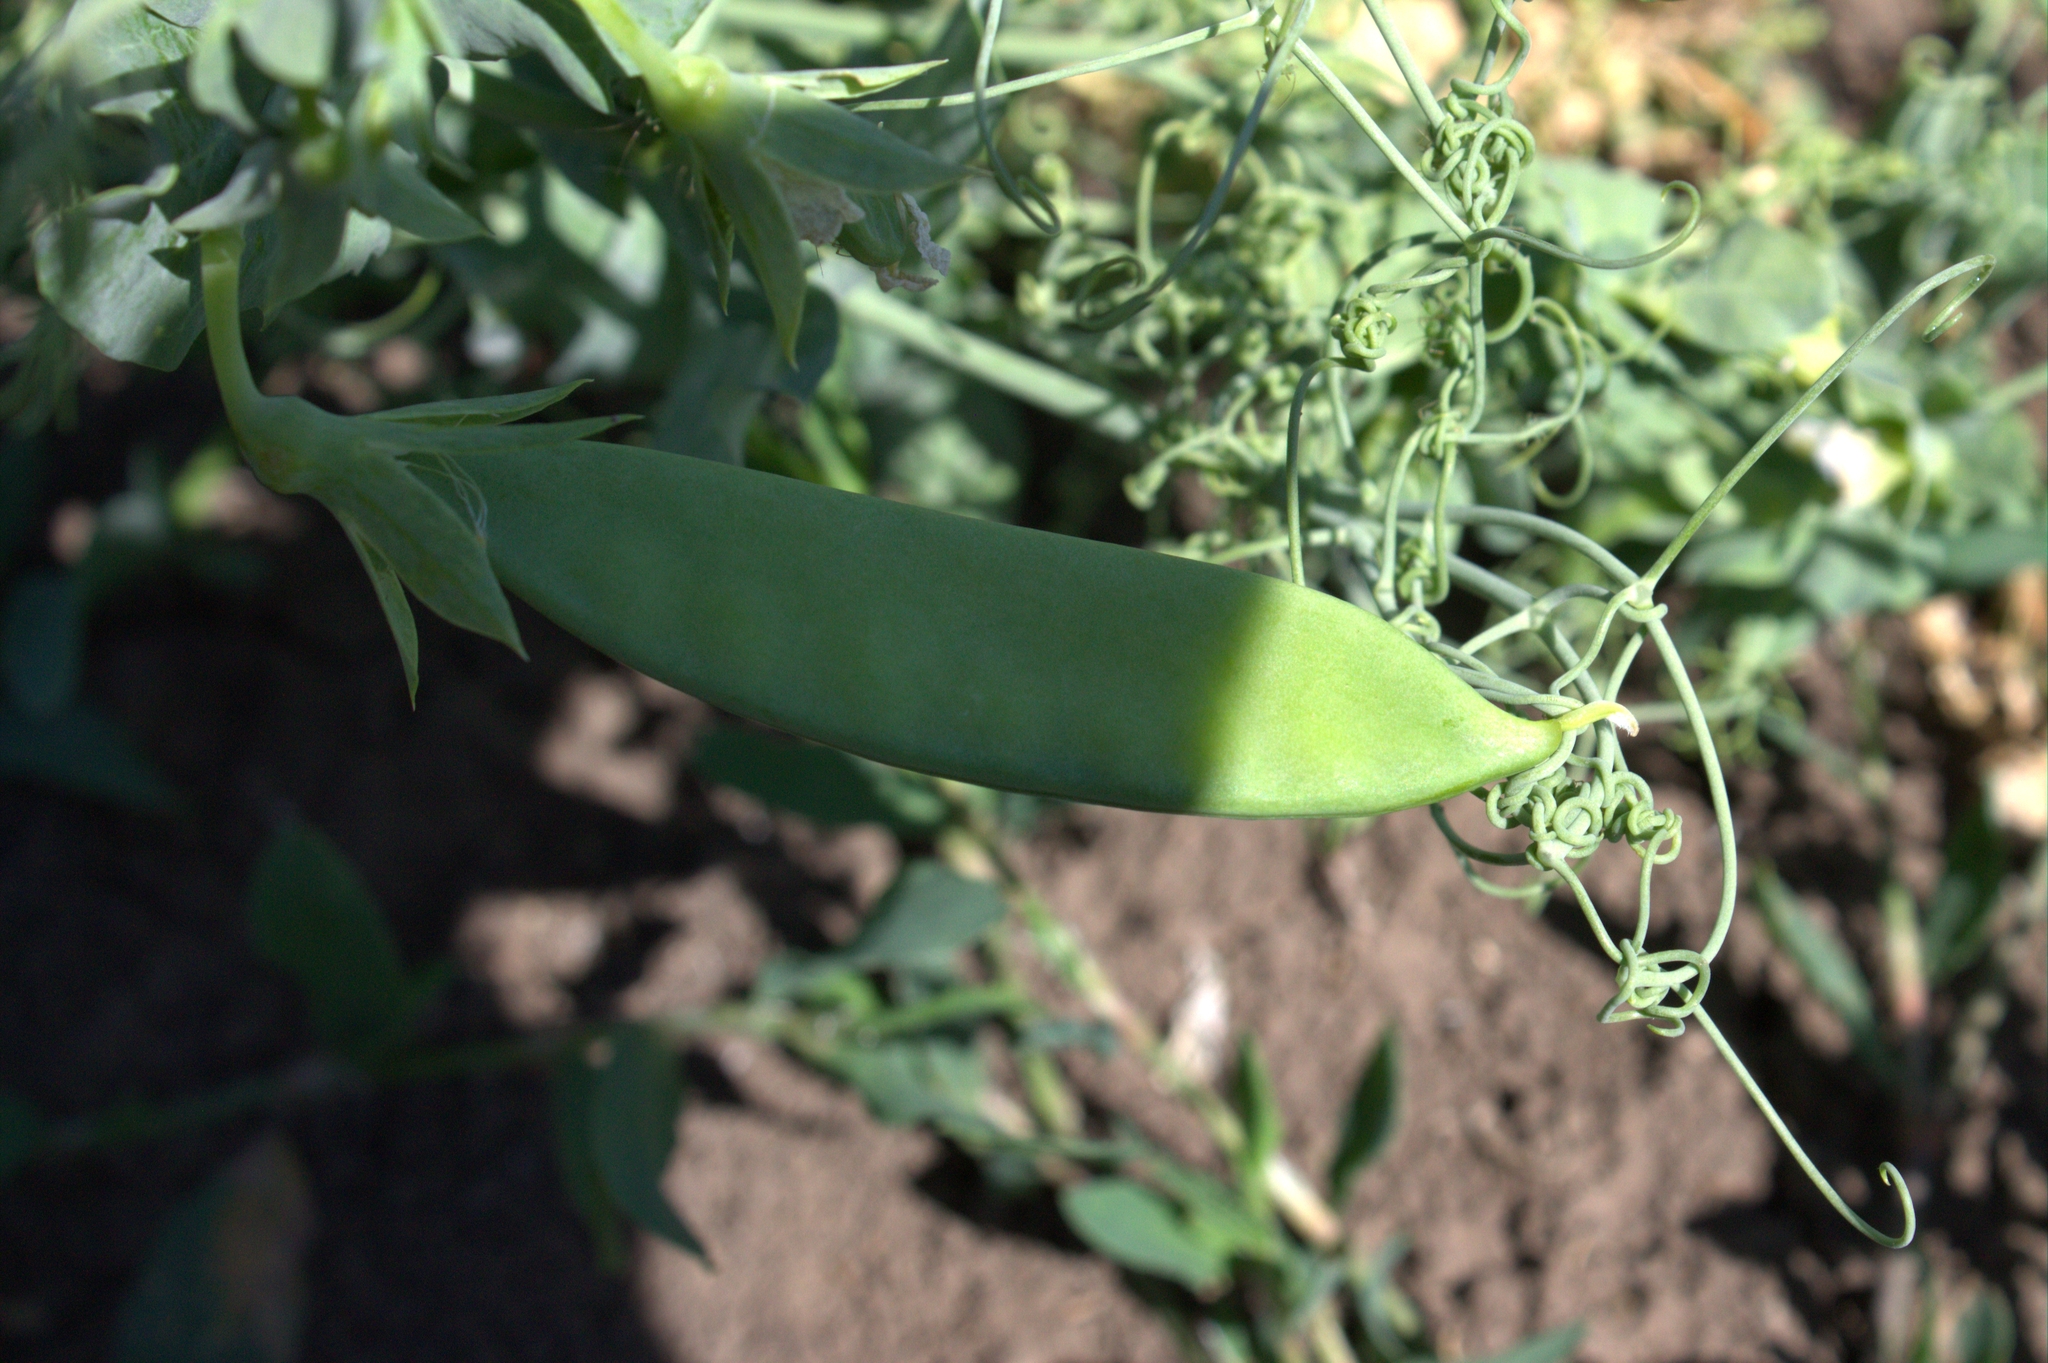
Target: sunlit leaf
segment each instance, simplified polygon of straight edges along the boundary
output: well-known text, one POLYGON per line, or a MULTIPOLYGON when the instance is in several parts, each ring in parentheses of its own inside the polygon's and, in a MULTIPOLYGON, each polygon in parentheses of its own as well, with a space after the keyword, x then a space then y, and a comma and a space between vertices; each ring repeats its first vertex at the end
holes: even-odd
POLYGON ((1191 1234, 1171 1203, 1140 1183, 1125 1178, 1099 1178, 1064 1188, 1059 1195, 1060 1209, 1069 1226, 1092 1249, 1125 1268, 1173 1280, 1199 1292, 1219 1285, 1228 1268, 1227 1258, 1191 1234))

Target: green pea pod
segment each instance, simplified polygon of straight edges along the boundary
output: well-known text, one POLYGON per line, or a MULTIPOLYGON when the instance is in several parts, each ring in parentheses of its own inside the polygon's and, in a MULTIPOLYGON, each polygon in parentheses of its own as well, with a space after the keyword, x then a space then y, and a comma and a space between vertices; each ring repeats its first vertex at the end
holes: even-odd
POLYGON ((452 456, 488 502, 490 559, 508 588, 606 654, 729 710, 878 761, 984 785, 1151 810, 1254 817, 1358 815, 1423 804, 1532 767, 1555 755, 1568 732, 1601 714, 1528 722, 1489 703, 1398 630, 1343 601, 1271 578, 1159 554, 954 516, 699 459, 616 445, 573 443, 549 449, 491 450, 452 456))

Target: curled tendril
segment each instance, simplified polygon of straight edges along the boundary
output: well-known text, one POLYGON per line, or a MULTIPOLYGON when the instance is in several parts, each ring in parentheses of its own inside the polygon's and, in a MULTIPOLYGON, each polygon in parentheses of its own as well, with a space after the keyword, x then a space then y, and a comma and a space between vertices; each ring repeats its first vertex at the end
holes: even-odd
POLYGON ((1669 255, 1685 244, 1697 227, 1702 211, 1702 200, 1697 188, 1685 180, 1666 183, 1663 193, 1668 196, 1674 189, 1687 194, 1690 200, 1687 220, 1666 242, 1648 252, 1625 258, 1596 258, 1580 254, 1515 228, 1492 224, 1468 238, 1468 245, 1498 239, 1586 268, 1606 270, 1627 270, 1652 263, 1669 255))
POLYGON ((1033 226, 1049 237, 1057 237, 1063 229, 1057 209, 1049 195, 1036 183, 1018 180, 996 147, 993 127, 988 110, 989 77, 1005 0, 988 0, 973 72, 974 113, 981 141, 991 169, 1004 195, 1033 226))
POLYGON ((1470 221, 1485 228, 1495 228, 1511 204, 1524 163, 1535 153, 1533 134, 1507 110, 1490 108, 1476 99, 1454 92, 1442 101, 1446 119, 1438 125, 1423 169, 1442 183, 1470 221))
MULTIPOLYGON (((1075 320, 1083 328, 1102 332, 1122 324, 1149 305, 1181 273, 1200 250, 1221 215, 1240 165, 1244 162, 1266 106, 1291 59, 1314 6, 1315 0, 1298 0, 1276 44, 1269 39, 1269 57, 1266 70, 1219 177, 1192 232, 1188 235, 1164 270, 1129 297, 1094 312, 1085 311, 1075 320)), ((1098 286, 1107 275, 1102 266, 1090 273, 1090 282, 1098 286)), ((1138 278, 1150 272, 1140 264, 1138 278)))
POLYGON ((1368 293, 1353 294, 1329 320, 1329 333, 1340 348, 1339 362, 1347 367, 1364 372, 1371 372, 1386 353, 1388 339, 1398 326, 1396 317, 1378 298, 1368 293))
POLYGON ((1645 1019, 1651 1031, 1671 1039, 1685 1034, 1685 1020, 1696 1012, 1704 998, 1711 976, 1710 965, 1699 952, 1680 949, 1643 953, 1631 938, 1619 943, 1621 959, 1616 970, 1617 992, 1597 1015, 1602 1024, 1645 1019), (1666 1002, 1675 989, 1681 992, 1677 1004, 1666 1002))

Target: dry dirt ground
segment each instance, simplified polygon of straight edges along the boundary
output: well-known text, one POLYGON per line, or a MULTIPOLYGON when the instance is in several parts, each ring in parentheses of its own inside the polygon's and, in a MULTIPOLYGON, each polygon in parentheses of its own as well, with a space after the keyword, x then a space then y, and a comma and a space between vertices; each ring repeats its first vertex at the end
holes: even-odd
MULTIPOLYGON (((240 890, 268 829, 294 811, 335 836, 391 911, 410 961, 451 955, 462 968, 429 1033, 450 1042, 586 1015, 706 1002, 740 987, 769 949, 842 937, 889 875, 894 844, 874 828, 820 838, 677 775, 699 707, 624 678, 532 616, 522 620, 535 662, 430 626, 419 710, 408 710, 385 637, 338 534, 309 516, 296 538, 268 549, 268 583, 238 599, 164 579, 96 621, 87 691, 126 723, 192 802, 184 818, 152 821, 11 785, 0 797, 0 1081, 61 1119, 134 1097, 159 1100, 290 1065, 311 1046, 299 1004, 245 943, 240 890)), ((1023 865, 1143 1010, 1162 1018, 1187 986, 1193 954, 1215 952, 1235 1025, 1264 1042, 1303 1167, 1325 1160, 1349 1083, 1381 1027, 1399 1024, 1408 1056, 1403 1130, 1347 1208, 1368 1243, 1403 1233, 1415 1246, 1403 1276, 1451 1356, 1480 1356, 1540 1327, 1584 1319, 1587 1360, 1847 1358, 1865 1354, 1877 1267, 1804 1186, 1699 1034, 1672 1043, 1593 1020, 1611 985, 1583 927, 1556 909, 1540 920, 1469 890, 1423 815, 1387 817, 1319 862, 1312 827, 1070 810, 1019 851, 1023 865)), ((313 1216, 304 1256, 307 1359, 976 1360, 1141 1363, 1173 1357, 1170 1339, 1104 1264, 1081 1253, 1048 1206, 997 1204, 964 1160, 924 1133, 878 1127, 852 1098, 761 1045, 727 1042, 688 1057, 693 1089, 669 1186, 714 1251, 716 1272, 646 1243, 621 1278, 600 1273, 554 1172, 543 1084, 518 1071, 343 1094, 119 1149, 37 1162, 0 1192, 0 1352, 28 1360, 105 1359, 117 1308, 171 1207, 265 1131, 281 1132, 307 1173, 313 1216)), ((1901 1135, 1784 977, 1745 916, 1716 977, 1716 1011, 1830 1170, 1860 1186, 1901 1135)), ((1940 1139, 1921 1187, 1929 1243, 2008 1283, 2030 1271, 2001 1183, 1968 1199, 1940 1187, 1940 1139)), ((1858 834, 1792 773, 1751 780, 1745 815, 1787 868, 1825 874, 1858 834)), ((2036 981, 2002 1035, 2016 1089, 1991 1108, 1990 1137, 2018 1128, 2037 1168, 2041 1001, 2036 981)), ((1090 1099, 1195 1152, 1189 1120, 1135 1072, 1107 1063, 1081 1076, 1090 1099)), ((1660 880, 1660 911, 1690 941, 1710 916, 1715 867, 1705 838, 1660 880)), ((1651 777, 1703 829, 1680 763, 1651 755, 1651 777)), ((1604 903, 1628 893, 1626 858, 1593 879, 1604 903)), ((2027 1331, 2040 1358, 2039 1294, 2027 1331)))

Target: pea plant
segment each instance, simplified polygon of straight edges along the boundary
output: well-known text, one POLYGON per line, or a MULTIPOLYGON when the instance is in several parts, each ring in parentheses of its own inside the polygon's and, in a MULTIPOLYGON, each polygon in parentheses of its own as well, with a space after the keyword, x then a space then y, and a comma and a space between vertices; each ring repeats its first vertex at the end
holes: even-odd
MULTIPOLYGON (((234 442, 264 485, 320 501, 348 533, 417 691, 414 603, 519 650, 509 591, 610 656, 738 714, 854 755, 768 749, 730 733, 724 779, 816 819, 822 788, 927 846, 852 942, 826 957, 779 960, 744 1000, 711 1015, 581 1031, 475 1062, 552 1065, 568 1183, 612 1255, 620 1215, 691 1249, 697 1241, 655 1189, 680 1095, 666 1048, 723 1028, 767 1037, 859 1089, 884 1119, 931 1123, 1001 1180, 1052 1185, 1075 1233, 1171 1296, 1190 1343, 1216 1358, 1413 1357, 1421 1328, 1379 1258, 1352 1252, 1334 1207, 1390 1128, 1399 1052, 1391 1038, 1366 1070, 1323 1191, 1279 1154, 1280 1118, 1252 1044, 1230 1101, 1183 1074, 1068 929, 1005 866, 995 790, 1231 817, 1353 817, 1426 804, 1476 887, 1537 909, 1560 886, 1616 970, 1602 1021, 1704 1031, 1823 1198, 1876 1243, 1909 1244, 1915 1208, 1895 1165, 1896 1234, 1858 1216, 1814 1166, 1704 1006, 1741 886, 1723 761, 1796 730, 1782 670, 1823 621, 1996 576, 2040 553, 2041 497, 2019 404, 2040 375, 1989 387, 1982 340, 2041 282, 2040 107, 2002 103, 2003 27, 1958 54, 1926 51, 1884 151, 1808 135, 1765 177, 1672 186, 1538 154, 1511 92, 1533 46, 1514 0, 1485 0, 1470 62, 1439 88, 1378 0, 1356 22, 1387 54, 1384 70, 1327 45, 1330 5, 1120 6, 1082 27, 1057 3, 882 13, 777 0, 392 0, 350 7, 268 0, 34 0, 8 34, 0 247, 25 260, 46 308, 9 351, 8 409, 23 428, 60 416, 81 337, 112 359, 176 368, 202 333, 234 442), (1202 491, 1208 523, 1154 553, 856 494, 878 486, 841 322, 1135 451, 1123 488, 1163 531, 1162 497, 1202 491), (1221 1183, 1125 1133, 1090 1133, 1056 1059, 1076 1039, 1020 983, 1014 954, 1031 951, 1094 1022, 1083 1041, 1126 1047, 1201 1116, 1232 1179, 1221 1183), (343 415, 258 384, 263 362, 313 346, 340 356, 465 316, 474 383, 423 404, 343 415), (1653 949, 1653 880, 1683 841, 1618 737, 1657 724, 1701 766, 1722 872, 1714 925, 1696 946, 1653 949), (1148 93, 1140 148, 1079 141, 1057 92, 1081 78, 1148 93), (1634 926, 1611 932, 1580 871, 1608 843, 1640 859, 1634 926), (990 1084, 968 1037, 993 1025, 1014 1053, 1021 1103, 990 1084), (1517 852, 1458 834, 1443 802, 1470 792, 1517 852), (535 335, 552 342, 544 390, 507 393, 535 335), (657 394, 637 425, 604 398, 620 387, 657 394), (1129 206, 1104 176, 1134 157, 1129 206)), ((286 932, 268 951, 307 983, 333 1046, 373 1073, 424 1073, 400 1044, 424 994, 378 946, 357 951, 380 1021, 363 1033, 286 932)), ((929 502, 972 511, 1003 499, 970 490, 958 450, 929 502)), ((32 752, 65 706, 7 716, 32 752)), ((51 618, 18 583, 8 622, 51 618)))

